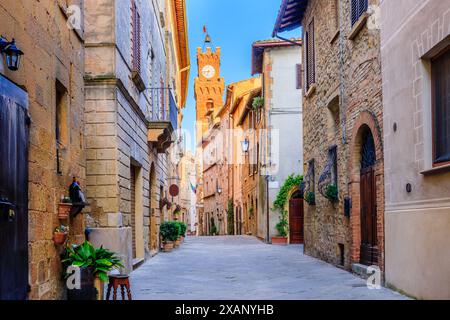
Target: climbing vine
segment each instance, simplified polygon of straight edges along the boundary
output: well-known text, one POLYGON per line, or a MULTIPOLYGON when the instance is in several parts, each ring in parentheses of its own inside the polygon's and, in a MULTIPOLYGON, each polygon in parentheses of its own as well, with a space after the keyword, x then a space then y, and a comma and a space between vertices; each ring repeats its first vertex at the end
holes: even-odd
POLYGON ((286 180, 284 184, 280 189, 278 193, 277 197, 273 204, 274 208, 280 210, 280 211, 284 211, 285 206, 288 200, 288 195, 292 188, 300 186, 303 180, 303 176, 302 175, 298 175, 292 174, 286 180))

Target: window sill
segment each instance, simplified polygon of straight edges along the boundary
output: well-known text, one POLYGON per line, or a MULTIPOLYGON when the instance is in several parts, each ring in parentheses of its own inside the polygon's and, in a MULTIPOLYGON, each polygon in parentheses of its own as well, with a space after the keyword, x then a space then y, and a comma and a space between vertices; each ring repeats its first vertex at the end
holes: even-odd
POLYGON ((305 95, 306 98, 309 98, 315 93, 317 85, 315 83, 313 84, 312 84, 310 88, 308 90, 305 95))
POLYGON ((425 176, 434 175, 443 173, 450 172, 450 164, 446 164, 444 165, 438 166, 431 169, 428 169, 421 172, 420 173, 425 176))
POLYGON ((353 41, 357 36, 362 29, 366 26, 366 23, 368 19, 369 15, 366 11, 359 19, 355 24, 352 29, 348 37, 348 39, 353 41))
POLYGON ((339 29, 337 30, 336 31, 332 37, 330 41, 330 44, 334 44, 338 38, 340 34, 340 30, 339 29))

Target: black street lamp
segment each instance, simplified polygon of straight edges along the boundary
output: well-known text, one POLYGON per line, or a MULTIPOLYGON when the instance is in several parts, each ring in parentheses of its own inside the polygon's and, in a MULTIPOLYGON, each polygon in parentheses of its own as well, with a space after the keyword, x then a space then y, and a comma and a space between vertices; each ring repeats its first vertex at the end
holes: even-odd
POLYGON ((0 36, 0 53, 4 54, 6 59, 6 63, 9 70, 13 71, 17 71, 18 70, 20 66, 21 56, 25 54, 21 51, 21 50, 17 48, 16 43, 14 38, 10 43, 4 37, 0 36))

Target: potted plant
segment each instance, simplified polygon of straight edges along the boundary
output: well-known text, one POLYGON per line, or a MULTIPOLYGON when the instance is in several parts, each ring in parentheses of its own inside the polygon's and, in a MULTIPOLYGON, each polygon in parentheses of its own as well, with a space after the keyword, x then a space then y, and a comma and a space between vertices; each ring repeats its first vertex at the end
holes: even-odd
POLYGON ((163 222, 160 226, 160 232, 163 243, 163 251, 166 252, 171 252, 174 247, 174 242, 177 238, 177 230, 175 226, 172 222, 163 222))
POLYGON ((313 206, 316 204, 315 201, 315 193, 310 191, 305 193, 304 198, 305 201, 308 205, 313 206))
POLYGON ((68 218, 72 208, 72 202, 70 198, 68 197, 63 197, 58 207, 58 218, 61 220, 67 219, 68 218))
POLYGON ((63 225, 61 225, 55 229, 53 236, 53 240, 55 245, 63 245, 66 241, 69 230, 69 227, 67 227, 63 225))
POLYGON ((215 236, 218 235, 218 230, 216 226, 214 224, 211 228, 210 233, 211 236, 215 236))
POLYGON ((181 232, 181 242, 184 242, 186 235, 187 230, 187 226, 186 223, 182 222, 181 224, 180 222, 181 232))
POLYGON ((287 245, 288 243, 288 237, 287 239, 289 223, 287 219, 288 213, 286 210, 283 210, 280 216, 280 220, 276 226, 277 232, 278 232, 278 236, 272 237, 272 244, 277 245, 287 245))
POLYGON ((263 107, 264 105, 264 98, 262 97, 256 97, 253 99, 252 106, 254 110, 256 110, 263 107))
POLYGON ((94 248, 92 244, 87 241, 80 245, 67 246, 61 262, 67 279, 70 275, 67 269, 71 266, 80 268, 81 284, 81 289, 68 289, 68 300, 95 300, 99 297, 103 297, 101 283, 108 282, 108 273, 114 269, 124 267, 121 261, 117 256, 117 254, 101 247, 99 248, 94 248), (99 288, 100 289, 96 289, 96 283, 99 288))
POLYGON ((171 223, 173 223, 176 230, 175 232, 175 236, 176 238, 174 243, 174 247, 177 248, 180 246, 181 242, 181 223, 177 221, 175 221, 171 223))
POLYGON ((329 200, 334 203, 338 202, 339 199, 338 194, 338 187, 336 186, 337 185, 331 184, 326 187, 324 196, 329 200))

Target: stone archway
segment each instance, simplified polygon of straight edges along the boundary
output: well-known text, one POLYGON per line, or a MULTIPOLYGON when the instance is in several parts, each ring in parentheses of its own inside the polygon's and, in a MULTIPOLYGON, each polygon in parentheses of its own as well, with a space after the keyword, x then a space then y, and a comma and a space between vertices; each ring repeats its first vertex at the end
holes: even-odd
POLYGON ((351 259, 352 263, 368 262, 364 256, 366 252, 361 253, 367 240, 367 235, 363 229, 366 225, 365 217, 367 212, 375 214, 372 226, 374 241, 372 248, 369 250, 376 249, 375 258, 371 260, 372 264, 378 265, 384 271, 384 168, 382 134, 382 130, 375 116, 368 111, 364 111, 359 116, 354 123, 351 143, 349 172, 350 174, 350 195, 352 202, 352 206, 350 219, 351 233, 351 259), (372 138, 374 158, 370 164, 366 166, 363 158, 364 148, 368 138, 372 138), (369 187, 373 189, 366 189, 369 187))

